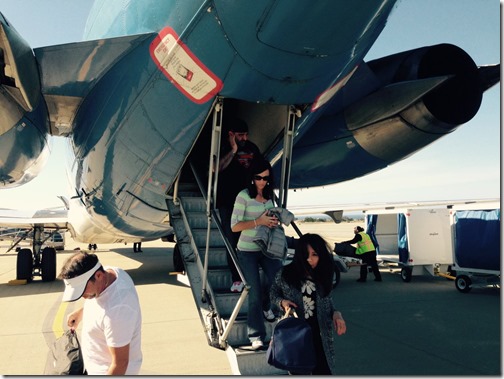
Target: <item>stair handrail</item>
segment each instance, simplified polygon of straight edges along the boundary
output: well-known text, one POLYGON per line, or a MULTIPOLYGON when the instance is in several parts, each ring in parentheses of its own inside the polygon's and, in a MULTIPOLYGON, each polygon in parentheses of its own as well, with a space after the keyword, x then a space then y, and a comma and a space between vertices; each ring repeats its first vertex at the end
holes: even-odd
MULTIPOLYGON (((210 228, 210 224, 213 219, 222 237, 228 254, 230 254, 232 261, 235 266, 240 278, 244 285, 244 287, 236 304, 231 314, 227 324, 223 329, 223 333, 219 337, 219 343, 222 348, 225 348, 227 344, 227 338, 236 319, 241 309, 250 290, 250 286, 247 282, 242 271, 235 251, 225 233, 219 216, 218 215, 215 208, 210 207, 209 210, 210 217, 208 223, 208 228, 210 228)), ((189 164, 193 172, 197 184, 207 204, 214 202, 208 201, 208 196, 204 190, 203 183, 193 161, 190 160, 189 164)), ((206 273, 208 270, 207 258, 208 250, 208 238, 205 255, 204 276, 203 287, 203 291, 206 292, 206 273)))

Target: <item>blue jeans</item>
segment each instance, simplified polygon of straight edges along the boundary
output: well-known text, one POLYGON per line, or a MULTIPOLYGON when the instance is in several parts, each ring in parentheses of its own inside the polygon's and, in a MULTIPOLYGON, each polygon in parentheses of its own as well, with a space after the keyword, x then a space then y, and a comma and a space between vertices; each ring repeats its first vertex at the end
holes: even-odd
POLYGON ((249 305, 247 317, 248 333, 249 340, 252 342, 259 339, 264 342, 266 335, 266 331, 263 317, 263 311, 269 310, 271 306, 269 298, 270 287, 274 280, 275 276, 279 269, 283 266, 282 261, 268 258, 260 251, 250 252, 238 250, 238 257, 244 277, 250 287, 248 295, 248 305, 249 305), (261 283, 259 271, 260 266, 267 278, 267 284, 265 288, 261 288, 261 283))

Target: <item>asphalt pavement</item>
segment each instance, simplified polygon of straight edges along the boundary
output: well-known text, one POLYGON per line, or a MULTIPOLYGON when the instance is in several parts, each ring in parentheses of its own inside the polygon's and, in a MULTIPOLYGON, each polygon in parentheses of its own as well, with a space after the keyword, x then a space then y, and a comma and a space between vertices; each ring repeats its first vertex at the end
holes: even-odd
MULTIPOLYGON (((453 281, 428 275, 414 276, 410 283, 403 282, 399 274, 382 269, 383 282, 374 282, 372 273, 364 284, 356 282, 359 274, 357 267, 341 275, 341 280, 333 295, 338 308, 347 322, 347 333, 336 338, 339 376, 411 376, 434 375, 501 376, 501 325, 500 288, 475 288, 465 295, 456 289, 453 281)), ((173 270, 172 259, 173 244, 155 241, 142 244, 143 253, 134 254, 131 247, 119 244, 99 247, 97 253, 103 264, 122 267, 131 275, 136 284, 143 312, 142 343, 144 358, 141 375, 230 375, 231 371, 224 351, 208 346, 190 289, 169 272, 173 270)), ((26 285, 9 286, 8 281, 15 278, 15 253, 3 253, 6 249, 0 246, 0 307, 1 311, 0 336, 0 375, 37 375, 43 373, 49 344, 62 332, 66 315, 80 303, 61 303, 63 284, 60 280, 46 284, 37 279, 26 285)), ((72 251, 57 252, 58 269, 72 251)))

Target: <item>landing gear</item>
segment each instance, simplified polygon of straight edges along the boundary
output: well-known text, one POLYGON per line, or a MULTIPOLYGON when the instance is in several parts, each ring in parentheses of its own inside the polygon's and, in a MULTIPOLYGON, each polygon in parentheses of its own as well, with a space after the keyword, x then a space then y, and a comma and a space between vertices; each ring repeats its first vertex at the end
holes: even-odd
POLYGON ((88 250, 92 250, 96 251, 97 249, 97 245, 95 244, 90 244, 92 243, 88 244, 88 250))
POLYGON ((48 237, 44 237, 44 228, 40 225, 36 225, 33 229, 33 242, 32 249, 26 248, 17 249, 16 276, 16 280, 25 280, 28 282, 32 281, 34 276, 42 276, 42 281, 47 282, 54 281, 56 278, 56 251, 54 247, 45 247, 41 252, 41 246, 44 244, 48 237))
POLYGON ((42 281, 47 282, 56 280, 56 252, 55 248, 47 247, 43 249, 42 254, 40 266, 42 281))
POLYGON ((23 248, 19 250, 17 257, 16 272, 16 279, 20 280, 24 280, 31 281, 33 276, 33 262, 32 253, 30 249, 23 248))

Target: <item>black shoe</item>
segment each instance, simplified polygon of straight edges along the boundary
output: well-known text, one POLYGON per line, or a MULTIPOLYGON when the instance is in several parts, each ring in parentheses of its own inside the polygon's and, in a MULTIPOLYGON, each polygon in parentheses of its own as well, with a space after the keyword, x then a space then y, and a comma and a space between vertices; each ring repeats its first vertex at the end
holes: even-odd
POLYGON ((139 250, 136 252, 143 252, 143 250, 139 250))
POLYGON ((361 279, 361 278, 356 281, 358 282, 366 282, 366 279, 361 279))
POLYGON ((380 278, 375 278, 374 281, 378 282, 382 282, 382 279, 380 278))

